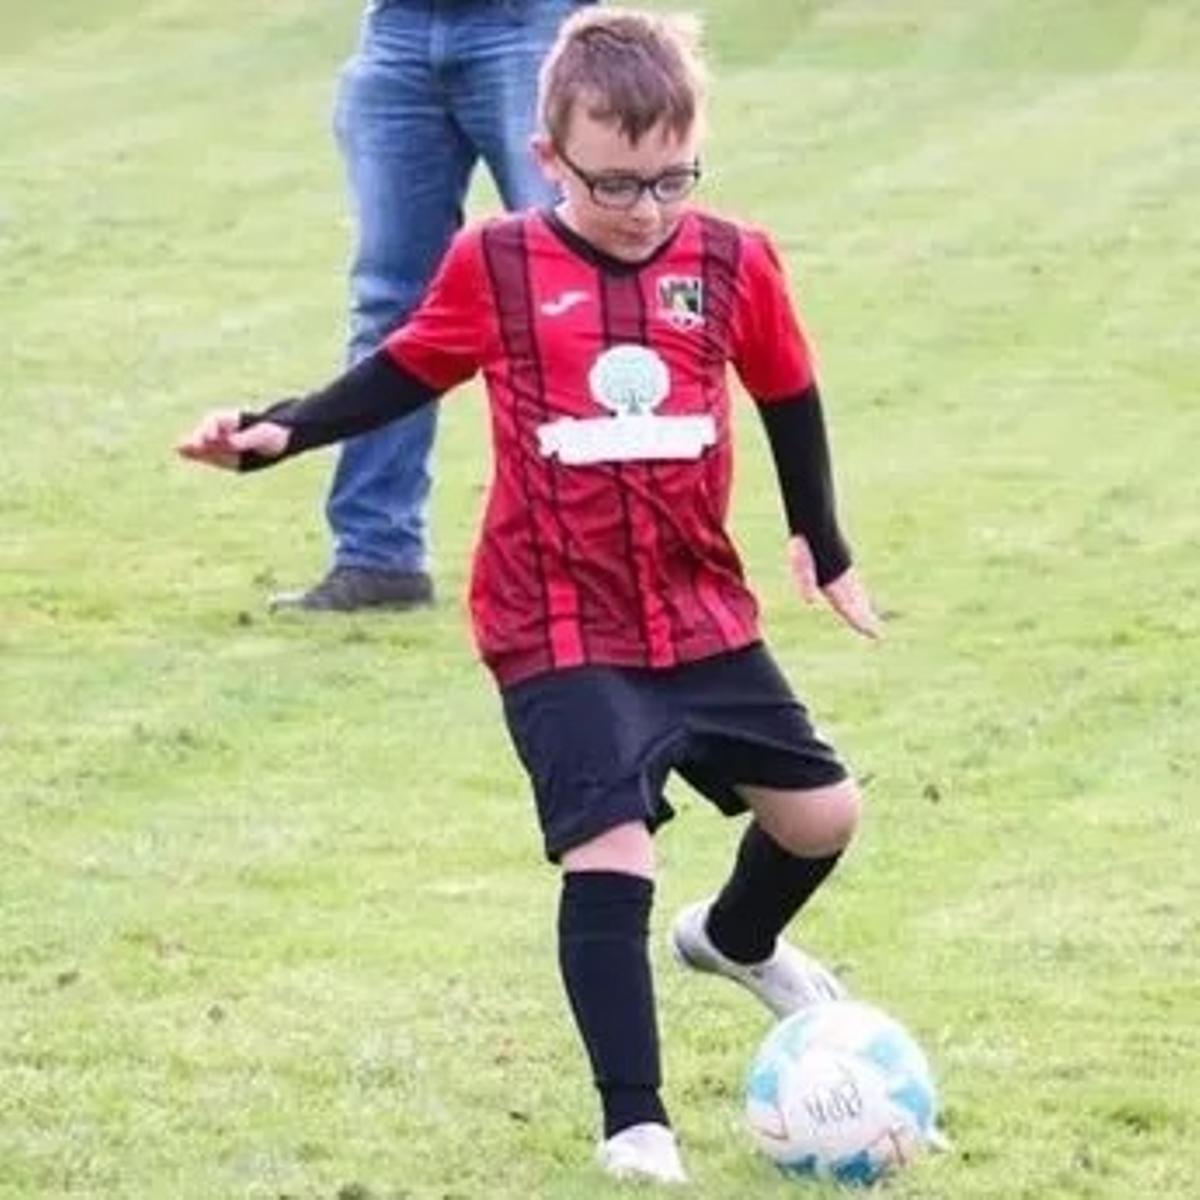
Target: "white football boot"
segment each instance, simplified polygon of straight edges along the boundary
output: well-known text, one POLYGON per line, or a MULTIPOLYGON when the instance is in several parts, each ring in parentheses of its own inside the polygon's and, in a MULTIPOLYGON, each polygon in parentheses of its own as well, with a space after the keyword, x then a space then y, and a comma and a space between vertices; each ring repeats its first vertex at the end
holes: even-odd
POLYGON ((707 934, 706 923, 712 899, 691 904, 679 912, 670 929, 670 946, 676 961, 691 969, 722 976, 740 984, 752 993, 777 1017, 783 1017, 820 1002, 842 999, 848 995, 846 989, 826 967, 780 938, 771 957, 760 963, 745 965, 730 960, 717 949, 707 934))
POLYGON ((626 1128, 601 1143, 597 1150, 597 1160, 602 1169, 615 1179, 670 1184, 683 1184, 689 1182, 681 1161, 675 1133, 668 1127, 658 1123, 641 1123, 626 1128))

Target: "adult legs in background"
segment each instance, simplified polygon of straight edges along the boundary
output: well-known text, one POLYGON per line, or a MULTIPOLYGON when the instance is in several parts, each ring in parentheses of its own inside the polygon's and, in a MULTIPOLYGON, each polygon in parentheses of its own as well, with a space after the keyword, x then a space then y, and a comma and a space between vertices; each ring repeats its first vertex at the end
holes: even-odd
MULTIPOLYGON (((351 270, 350 364, 371 352, 416 305, 463 218, 463 205, 474 163, 483 156, 509 209, 549 203, 551 196, 528 147, 535 123, 537 69, 563 17, 577 5, 576 0, 455 0, 391 0, 367 8, 359 49, 341 75, 335 123, 357 227, 357 242, 351 270)), ((348 442, 341 448, 325 510, 334 543, 333 569, 314 589, 275 598, 275 606, 340 611, 375 607, 406 608, 432 601, 428 523, 437 406, 430 406, 401 421, 348 442)))

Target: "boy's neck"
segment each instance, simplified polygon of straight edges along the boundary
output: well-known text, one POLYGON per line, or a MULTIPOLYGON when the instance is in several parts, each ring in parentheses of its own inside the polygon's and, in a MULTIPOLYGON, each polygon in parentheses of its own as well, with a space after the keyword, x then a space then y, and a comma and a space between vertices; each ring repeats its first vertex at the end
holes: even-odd
POLYGON ((631 273, 642 269, 658 259, 674 242, 691 208, 687 209, 666 236, 648 255, 636 260, 624 259, 611 254, 587 238, 573 222, 569 204, 561 202, 543 210, 548 223, 566 244, 586 259, 612 272, 621 273, 631 273))

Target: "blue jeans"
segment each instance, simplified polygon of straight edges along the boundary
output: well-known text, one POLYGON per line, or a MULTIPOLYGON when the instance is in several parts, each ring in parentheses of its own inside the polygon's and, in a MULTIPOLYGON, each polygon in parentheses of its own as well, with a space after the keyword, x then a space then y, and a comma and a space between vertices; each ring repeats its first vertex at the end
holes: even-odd
MULTIPOLYGON (((508 209, 545 205, 554 197, 534 162, 528 141, 535 127, 537 70, 562 20, 583 0, 369 0, 364 16, 359 47, 340 76, 335 122, 357 223, 358 239, 351 270, 351 322, 347 359, 352 363, 369 353, 415 306, 463 217, 463 205, 473 167, 483 158, 508 209)), ((405 419, 347 442, 342 449, 325 510, 335 541, 334 565, 401 571, 428 570, 427 512, 437 405, 430 405, 405 419)))

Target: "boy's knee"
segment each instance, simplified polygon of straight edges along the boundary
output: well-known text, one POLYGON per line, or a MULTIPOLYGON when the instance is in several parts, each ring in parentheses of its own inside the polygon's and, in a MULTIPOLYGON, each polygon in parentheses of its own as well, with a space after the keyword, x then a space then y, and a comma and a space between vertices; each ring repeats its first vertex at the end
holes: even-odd
POLYGON ((861 810, 861 794, 857 783, 849 777, 837 786, 831 807, 830 816, 830 839, 834 850, 844 850, 853 839, 859 823, 861 810))
POLYGON ((839 853, 851 843, 858 825, 861 806, 861 795, 854 779, 848 778, 839 783, 810 791, 791 793, 786 807, 772 806, 772 818, 762 819, 767 815, 760 811, 758 817, 765 830, 784 850, 801 857, 820 857, 839 853))

